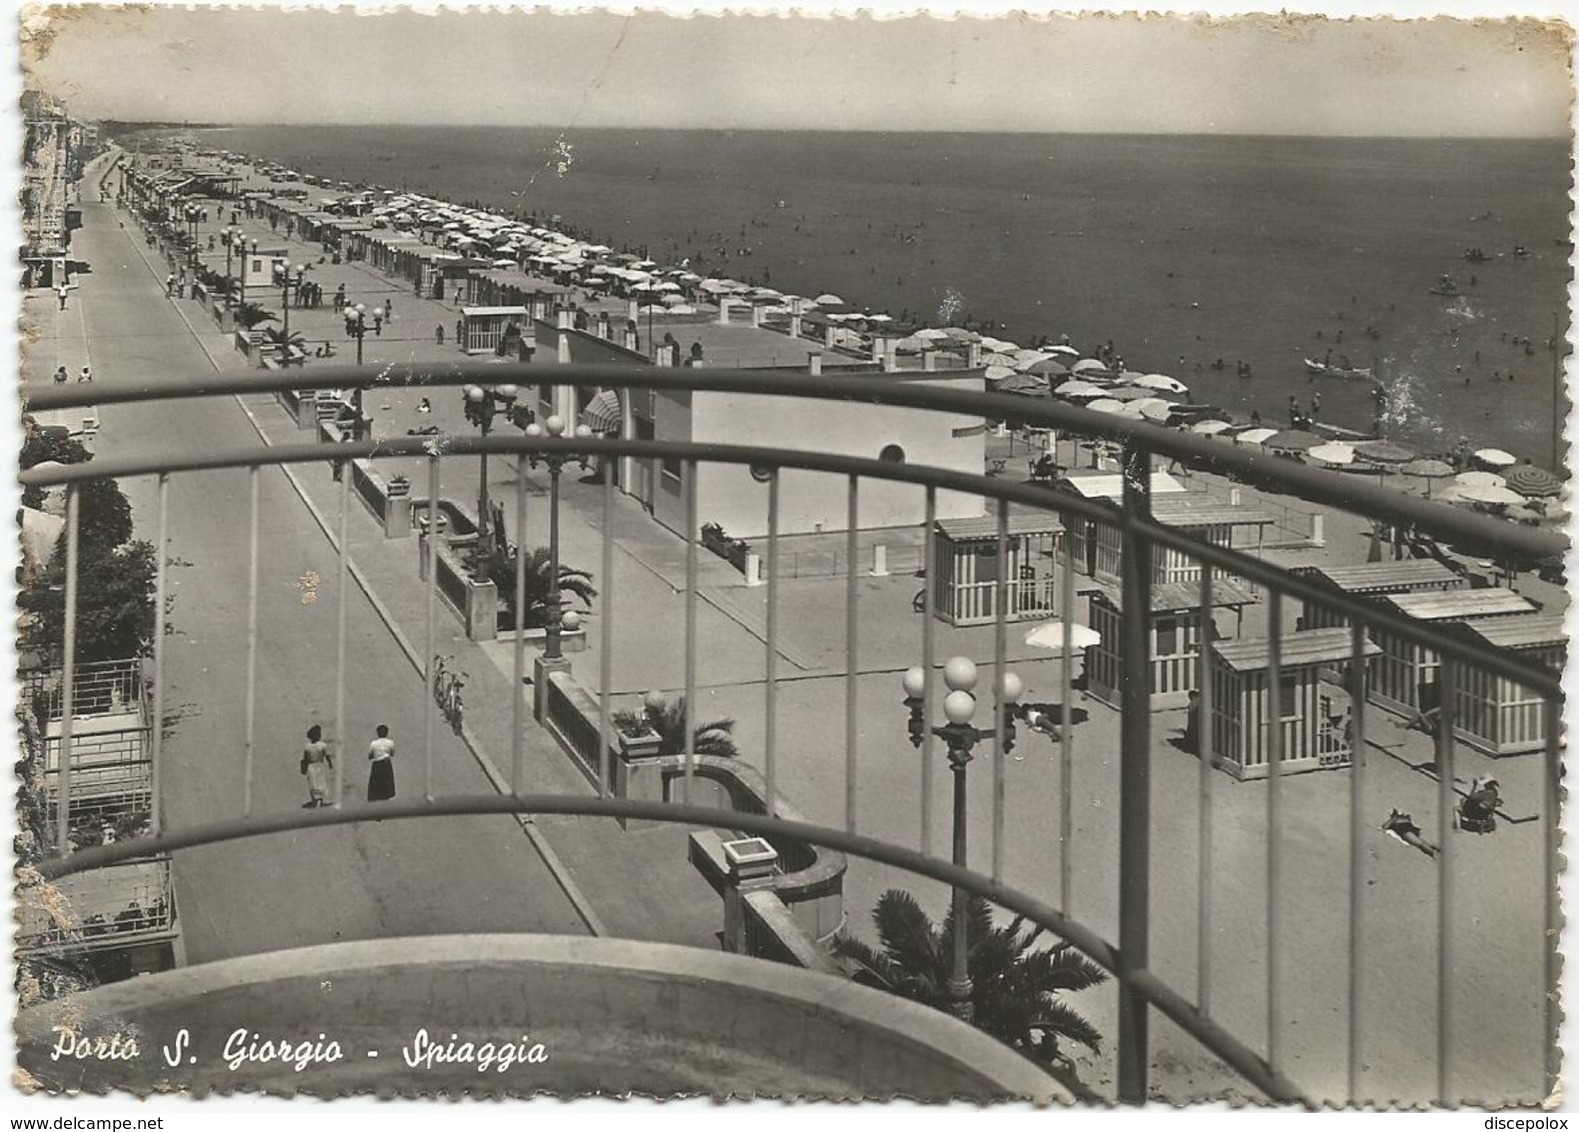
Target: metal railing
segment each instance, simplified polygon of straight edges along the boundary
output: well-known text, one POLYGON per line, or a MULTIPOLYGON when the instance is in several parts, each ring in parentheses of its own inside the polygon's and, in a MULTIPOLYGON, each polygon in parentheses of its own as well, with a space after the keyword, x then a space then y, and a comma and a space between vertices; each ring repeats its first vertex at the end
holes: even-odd
MULTIPOLYGON (((378 819, 484 813, 599 815, 718 826, 828 847, 974 892, 1068 940, 1117 978, 1117 1099, 1136 1104, 1148 1097, 1151 1013, 1157 1010, 1272 1099, 1309 1099, 1289 1074, 1286 1046, 1287 973, 1280 922, 1287 910, 1284 779, 1293 766, 1281 726, 1262 727, 1265 783, 1265 1022, 1261 1048, 1230 1031, 1214 1011, 1213 894, 1224 889, 1212 853, 1218 834, 1212 822, 1225 754, 1213 749, 1215 727, 1199 727, 1208 751, 1198 757, 1198 898, 1195 994, 1187 997, 1152 963, 1152 787, 1156 762, 1149 675, 1152 559, 1166 549, 1198 561, 1201 639, 1209 641, 1214 577, 1239 577, 1264 593, 1268 619, 1262 707, 1280 697, 1286 665, 1285 601, 1325 609, 1351 626, 1346 664, 1353 708, 1345 733, 1350 749, 1346 1097, 1361 1101, 1367 992, 1376 977, 1367 966, 1366 837, 1375 830, 1368 817, 1366 670, 1375 630, 1443 657, 1436 736, 1438 922, 1436 1096, 1452 1105, 1456 1042, 1464 1033, 1454 1010, 1454 907, 1460 876, 1453 842, 1456 675, 1460 668, 1490 674, 1541 700, 1546 724, 1539 764, 1544 930, 1526 943, 1542 957, 1547 1085, 1556 1082, 1557 845, 1562 693, 1556 670, 1304 578, 1236 549, 1208 544, 1151 517, 1148 473, 1154 457, 1188 461, 1247 483, 1422 531, 1472 553, 1523 565, 1561 561, 1567 541, 1204 438, 1058 404, 876 379, 751 371, 455 365, 314 371, 323 387, 457 387, 473 381, 539 383, 550 373, 556 385, 756 394, 864 402, 1024 422, 1115 442, 1123 450, 1124 496, 1117 506, 995 477, 792 449, 632 440, 446 436, 441 457, 426 437, 399 437, 336 446, 337 458, 424 458, 431 499, 439 499, 444 459, 478 454, 574 456, 594 444, 599 455, 680 464, 685 484, 686 570, 682 687, 688 703, 697 703, 697 468, 704 463, 744 464, 766 480, 763 774, 768 813, 757 815, 610 797, 611 667, 615 646, 612 476, 602 490, 603 523, 597 798, 524 795, 521 743, 513 743, 509 795, 459 798, 433 796, 434 709, 427 696, 424 799, 380 806, 378 819), (972 870, 932 854, 935 742, 930 727, 919 737, 921 800, 919 849, 861 835, 856 780, 862 746, 857 684, 861 593, 852 570, 846 587, 844 828, 783 820, 773 812, 779 777, 780 478, 783 470, 823 472, 846 480, 853 558, 861 479, 914 484, 925 497, 924 563, 932 563, 939 491, 980 495, 997 518, 999 561, 1005 561, 1010 504, 1053 510, 1063 519, 1109 524, 1120 532, 1121 628, 1118 804, 1117 939, 1111 943, 1073 914, 1073 879, 1083 868, 1071 818, 1079 725, 1072 716, 1071 665, 1062 663, 1058 726, 1059 840, 1054 901, 1004 883, 1008 717, 993 712, 989 870, 972 870)), ((252 485, 244 794, 237 817, 75 853, 63 836, 57 856, 38 863, 43 878, 59 877, 130 858, 242 837, 365 820, 370 813, 335 808, 307 813, 253 814, 251 788, 256 649, 258 468, 323 462, 316 443, 173 455, 158 461, 100 458, 86 465, 23 472, 23 484, 68 487, 62 746, 70 745, 80 483, 103 477, 157 476, 161 547, 171 475, 248 466, 252 485)), ((301 384, 301 374, 203 377, 184 387, 93 389, 96 404, 265 392, 301 384)), ((339 484, 339 632, 335 735, 343 735, 350 478, 339 484)), ((938 692, 935 598, 930 582, 923 588, 920 653, 931 700, 938 692)), ((1059 557, 1065 657, 1071 654, 1074 559, 1067 538, 1059 557)), ((1003 673, 1007 658, 1007 577, 998 579, 991 670, 1003 673)), ((165 565, 156 580, 160 626, 153 645, 155 718, 163 688, 165 565)), ((73 387, 33 392, 32 407, 45 409, 86 403, 73 387)), ((434 544, 429 546, 426 657, 434 655, 434 544)), ((1214 706, 1214 683, 1231 675, 1200 664, 1201 701, 1214 706)), ((687 734, 682 797, 689 800, 695 760, 693 737, 687 734)), ((60 774, 60 808, 70 808, 69 763, 60 774)), ((523 641, 517 633, 515 671, 521 675, 523 641)), ((518 693, 514 735, 523 727, 518 693)))

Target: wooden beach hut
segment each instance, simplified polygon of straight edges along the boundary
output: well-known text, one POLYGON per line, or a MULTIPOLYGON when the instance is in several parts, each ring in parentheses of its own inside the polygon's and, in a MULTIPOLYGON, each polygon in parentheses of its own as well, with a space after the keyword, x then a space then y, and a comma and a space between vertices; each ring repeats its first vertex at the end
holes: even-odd
MULTIPOLYGON (((1440 658, 1435 651, 1416 644, 1378 627, 1372 629, 1370 636, 1382 650, 1370 688, 1371 700, 1385 709, 1410 717, 1437 708, 1440 658)), ((1419 621, 1445 625, 1534 613, 1539 607, 1515 591, 1504 588, 1477 589, 1381 595, 1377 600, 1381 605, 1419 621)))
POLYGON ((935 612, 939 618, 954 626, 975 625, 995 620, 999 577, 1007 579, 1005 619, 1046 618, 1054 613, 1054 555, 1062 527, 1052 513, 1027 513, 1008 516, 1007 560, 1000 563, 998 551, 999 519, 995 516, 938 520, 935 525, 934 552, 930 570, 935 612))
MULTIPOLYGON (((1455 689, 1454 736, 1488 755, 1501 756, 1543 750, 1547 739, 1544 701, 1528 688, 1476 667, 1455 664, 1455 689)), ((1532 615, 1504 617, 1466 623, 1462 630, 1483 645, 1517 652, 1524 658, 1561 672, 1566 661, 1566 638, 1562 616, 1553 612, 1532 615)))
MULTIPOLYGON (((1276 521, 1270 513, 1200 496, 1161 495, 1152 499, 1152 514, 1157 521, 1186 531, 1203 541, 1223 547, 1259 550, 1263 543, 1265 529, 1276 521)), ((1071 548, 1077 568, 1098 579, 1119 579, 1121 564, 1121 533, 1114 524, 1074 521, 1071 548)), ((1155 583, 1200 581, 1200 560, 1174 549, 1160 546, 1153 549, 1151 579, 1155 583)))
POLYGON ((527 308, 523 306, 498 306, 494 307, 462 307, 460 349, 469 354, 483 353, 490 354, 497 353, 503 343, 510 348, 506 341, 512 329, 517 344, 529 324, 527 308))
MULTIPOLYGON (((1151 611, 1149 631, 1151 708, 1161 710, 1186 706, 1190 692, 1198 688, 1203 624, 1199 585, 1174 582, 1153 584, 1150 596, 1151 611)), ((1122 592, 1117 584, 1099 581, 1085 584, 1080 591, 1089 595, 1089 625, 1101 635, 1101 641, 1087 651, 1088 690, 1093 697, 1112 706, 1119 707, 1123 609, 1122 592)), ((1213 607, 1209 641, 1217 641, 1230 635, 1223 631, 1224 612, 1233 612, 1233 635, 1237 636, 1242 626, 1243 606, 1257 602, 1258 597, 1228 579, 1216 579, 1211 587, 1213 607)))
MULTIPOLYGON (((1347 766, 1352 758, 1352 700, 1347 685, 1347 670, 1352 663, 1350 631, 1341 627, 1290 632, 1282 635, 1278 687, 1271 687, 1270 638, 1252 638, 1212 644, 1207 654, 1211 672, 1211 698, 1204 735, 1209 745, 1204 753, 1241 780, 1267 776, 1268 736, 1275 725, 1281 736, 1281 771, 1290 773, 1347 766)), ((1362 650, 1368 659, 1381 650, 1367 641, 1362 650)))
MULTIPOLYGON (((1449 591, 1466 588, 1466 579, 1435 559, 1426 558, 1347 565, 1321 565, 1298 568, 1295 572, 1334 592, 1373 598, 1388 594, 1449 591)), ((1304 627, 1311 629, 1347 625, 1347 619, 1324 605, 1305 601, 1303 611, 1304 627)))

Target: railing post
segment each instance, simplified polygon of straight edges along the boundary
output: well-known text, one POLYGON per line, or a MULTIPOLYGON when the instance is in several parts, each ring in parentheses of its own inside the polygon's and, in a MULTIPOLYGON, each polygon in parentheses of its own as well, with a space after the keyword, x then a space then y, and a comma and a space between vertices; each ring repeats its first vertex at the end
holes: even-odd
POLYGON ((1151 543, 1135 524, 1150 520, 1150 454, 1133 438, 1125 442, 1121 539, 1121 570, 1124 617, 1121 659, 1120 855, 1118 1001, 1118 1098, 1121 1103, 1145 1104, 1148 1090, 1148 1005, 1144 994, 1135 987, 1132 976, 1148 966, 1149 879, 1150 651, 1149 647, 1151 543))

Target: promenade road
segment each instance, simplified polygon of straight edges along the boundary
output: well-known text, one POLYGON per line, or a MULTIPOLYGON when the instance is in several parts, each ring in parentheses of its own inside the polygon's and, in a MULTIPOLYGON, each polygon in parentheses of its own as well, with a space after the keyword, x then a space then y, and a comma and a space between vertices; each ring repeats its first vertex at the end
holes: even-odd
MULTIPOLYGON (((454 931, 584 932, 586 928, 513 818, 489 817, 346 826, 187 850, 176 857, 177 898, 189 962, 329 941, 454 931)), ((259 643, 253 808, 261 813, 298 807, 307 796, 297 761, 307 725, 321 722, 339 755, 344 804, 365 806, 366 748, 376 723, 389 723, 397 746, 396 782, 402 796, 421 791, 424 688, 360 589, 349 587, 345 737, 334 731, 337 594, 337 557, 278 468, 260 473, 259 643)), ((166 732, 162 789, 165 825, 173 829, 241 812, 243 786, 249 514, 246 470, 174 477, 170 491, 169 542, 173 634, 166 640, 166 732)), ((210 373, 213 365, 175 306, 163 297, 163 270, 151 263, 135 230, 120 228, 115 209, 100 201, 93 171, 84 181, 84 225, 76 246, 93 267, 59 319, 53 294, 31 294, 25 312, 41 329, 23 370, 29 381, 48 381, 57 356, 91 356, 98 383, 155 385, 210 373)), ((260 439, 235 400, 116 405, 105 413, 95 450, 108 455, 172 455, 188 449, 258 445, 260 439)), ((467 748, 444 731, 433 750, 434 793, 486 793, 492 789, 467 748)), ((134 501, 139 537, 156 538, 152 483, 125 484, 134 501)))

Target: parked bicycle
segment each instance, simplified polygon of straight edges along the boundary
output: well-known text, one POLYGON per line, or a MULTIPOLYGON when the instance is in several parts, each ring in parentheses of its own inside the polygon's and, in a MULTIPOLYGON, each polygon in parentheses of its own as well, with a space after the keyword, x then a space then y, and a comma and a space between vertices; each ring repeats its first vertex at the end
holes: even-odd
POLYGON ((456 735, 461 735, 463 716, 462 689, 469 674, 455 666, 453 657, 436 654, 433 659, 434 687, 435 700, 456 735))

